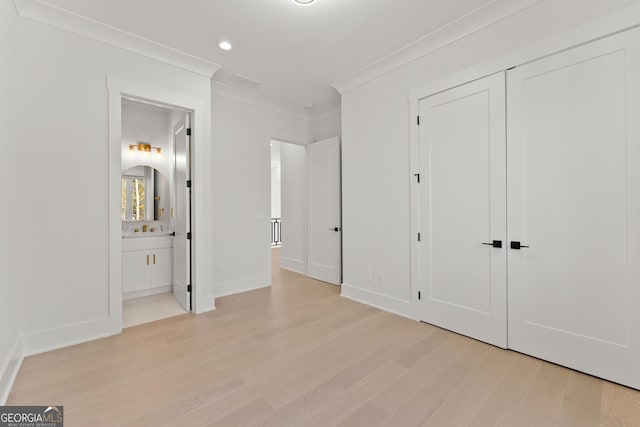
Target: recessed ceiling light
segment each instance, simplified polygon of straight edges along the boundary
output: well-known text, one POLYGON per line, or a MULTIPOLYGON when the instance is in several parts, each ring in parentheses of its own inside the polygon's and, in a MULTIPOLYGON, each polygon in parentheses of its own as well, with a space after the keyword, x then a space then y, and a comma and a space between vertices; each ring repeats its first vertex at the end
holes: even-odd
POLYGON ((219 47, 223 50, 227 51, 232 49, 232 45, 227 41, 222 41, 219 43, 219 47))
POLYGON ((316 0, 294 0, 295 2, 299 4, 306 5, 314 2, 316 0))

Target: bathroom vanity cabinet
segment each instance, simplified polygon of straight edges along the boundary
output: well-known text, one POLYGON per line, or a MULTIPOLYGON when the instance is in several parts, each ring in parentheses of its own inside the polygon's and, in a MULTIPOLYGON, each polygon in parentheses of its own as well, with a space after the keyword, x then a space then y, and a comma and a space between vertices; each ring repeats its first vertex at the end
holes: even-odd
POLYGON ((123 239, 122 265, 123 277, 123 291, 125 299, 150 295, 170 291, 173 284, 173 244, 171 236, 161 236, 157 237, 146 237, 123 239))

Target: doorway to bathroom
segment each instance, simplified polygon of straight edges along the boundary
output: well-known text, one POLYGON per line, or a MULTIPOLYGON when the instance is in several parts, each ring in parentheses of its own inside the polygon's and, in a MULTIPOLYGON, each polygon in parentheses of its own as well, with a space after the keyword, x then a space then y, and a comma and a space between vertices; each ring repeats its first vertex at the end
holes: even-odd
POLYGON ((190 112, 162 104, 125 96, 122 100, 121 114, 121 200, 122 246, 122 315, 124 328, 187 313, 192 310, 191 291, 191 187, 190 112))

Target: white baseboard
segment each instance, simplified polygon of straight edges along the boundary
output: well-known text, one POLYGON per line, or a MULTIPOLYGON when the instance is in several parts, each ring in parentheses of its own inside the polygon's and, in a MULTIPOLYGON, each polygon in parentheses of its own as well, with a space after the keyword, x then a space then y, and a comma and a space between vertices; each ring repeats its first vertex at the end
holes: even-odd
POLYGON ((254 290, 271 286, 271 281, 266 275, 262 275, 238 280, 230 281, 214 284, 213 291, 215 298, 219 297, 226 296, 248 291, 254 290))
POLYGON ((194 296, 193 302, 194 306, 193 305, 192 310, 196 315, 201 314, 212 311, 216 310, 215 301, 215 297, 213 294, 203 295, 198 294, 198 289, 196 286, 196 292, 194 296))
POLYGON ((412 308, 410 302, 369 290, 343 283, 341 290, 341 296, 351 300, 365 304, 397 315, 411 319, 412 308))
POLYGON ((18 336, 15 341, 10 354, 4 364, 3 369, 0 373, 0 405, 6 405, 10 392, 24 358, 22 347, 22 340, 20 336, 18 336))
POLYGON ((156 295, 165 293, 169 293, 173 291, 173 286, 169 285, 170 286, 166 286, 136 291, 125 293, 123 293, 123 301, 126 300, 156 295))
POLYGON ((26 334, 22 336, 23 344, 22 342, 23 353, 25 357, 79 344, 121 333, 121 319, 112 319, 107 317, 93 320, 26 334))
POLYGON ((280 262, 280 267, 284 269, 298 273, 304 275, 306 274, 306 268, 305 261, 292 258, 282 257, 281 255, 280 262))

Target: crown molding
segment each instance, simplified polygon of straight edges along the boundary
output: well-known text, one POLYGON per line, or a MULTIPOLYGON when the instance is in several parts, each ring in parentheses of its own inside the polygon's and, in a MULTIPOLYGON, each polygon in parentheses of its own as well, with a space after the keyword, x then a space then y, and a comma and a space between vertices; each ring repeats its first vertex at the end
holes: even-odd
POLYGON ((100 42, 104 43, 169 64, 211 78, 221 67, 220 65, 136 35, 120 29, 55 6, 40 0, 14 0, 14 6, 21 17, 57 28, 100 42))
POLYGON ((303 108, 284 103, 280 101, 260 95, 222 83, 216 81, 212 81, 211 89, 213 95, 228 98, 264 109, 293 117, 299 119, 309 121, 313 120, 313 114, 303 108))
POLYGON ((33 1, 34 0, 13 0, 14 8, 19 16, 23 8, 33 1))
POLYGON ((333 83, 332 85, 341 95, 372 80, 419 59, 455 42, 465 38, 536 4, 543 0, 492 0, 492 1, 443 26, 350 75, 333 83))
POLYGON ((312 117, 312 121, 315 123, 341 114, 341 105, 336 105, 324 110, 314 113, 312 117))

